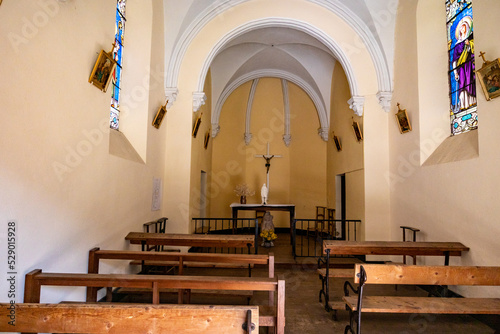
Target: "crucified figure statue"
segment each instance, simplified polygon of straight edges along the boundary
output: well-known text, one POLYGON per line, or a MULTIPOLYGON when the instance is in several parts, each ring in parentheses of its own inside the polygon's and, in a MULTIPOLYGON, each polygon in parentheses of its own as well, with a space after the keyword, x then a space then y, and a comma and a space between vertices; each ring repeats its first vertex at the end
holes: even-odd
POLYGON ((267 174, 269 173, 270 163, 271 159, 275 156, 273 155, 269 156, 267 155, 263 155, 263 157, 266 161, 266 162, 265 166, 267 170, 266 173, 267 174))
POLYGON ((269 170, 271 165, 270 163, 272 158, 276 157, 277 158, 283 157, 280 155, 271 155, 269 152, 269 143, 267 143, 267 153, 262 155, 255 155, 255 157, 261 157, 265 159, 266 163, 265 165, 266 169, 266 179, 267 183, 266 183, 268 190, 269 188, 269 170))

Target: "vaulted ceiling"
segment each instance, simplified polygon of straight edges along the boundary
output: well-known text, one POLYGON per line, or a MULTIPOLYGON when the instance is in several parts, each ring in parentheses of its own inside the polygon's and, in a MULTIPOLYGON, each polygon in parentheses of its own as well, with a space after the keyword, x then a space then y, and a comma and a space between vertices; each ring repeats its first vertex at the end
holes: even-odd
MULTIPOLYGON (((260 77, 276 77, 293 82, 303 88, 313 101, 318 111, 321 127, 327 126, 329 122, 329 114, 331 75, 338 61, 333 53, 324 43, 305 31, 288 26, 274 26, 270 25, 249 31, 226 42, 216 55, 210 65, 212 80, 213 122, 218 122, 218 115, 226 98, 241 84, 260 77)), ((357 30, 361 31, 380 52, 385 61, 388 73, 392 72, 392 59, 395 12, 398 0, 306 0, 331 10, 342 16, 345 21, 357 30)), ((185 41, 212 18, 218 16, 223 20, 225 15, 231 15, 230 7, 250 0, 231 0, 217 1, 195 0, 165 0, 167 21, 166 51, 175 53, 185 41), (174 17, 168 13, 177 13, 174 17)))

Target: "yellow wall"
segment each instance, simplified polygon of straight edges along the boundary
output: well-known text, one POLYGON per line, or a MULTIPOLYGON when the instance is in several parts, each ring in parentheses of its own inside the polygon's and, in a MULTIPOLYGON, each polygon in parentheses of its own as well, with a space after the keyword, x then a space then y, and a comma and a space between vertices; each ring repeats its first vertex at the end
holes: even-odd
MULTIPOLYGON (((212 98, 211 89, 212 85, 211 78, 211 73, 209 72, 205 81, 204 92, 207 97, 205 104, 201 107, 199 111, 193 114, 193 126, 199 117, 201 117, 201 122, 198 129, 196 137, 192 137, 191 156, 191 182, 190 205, 190 217, 200 217, 202 195, 201 194, 201 171, 205 172, 207 177, 206 184, 209 185, 211 181, 212 155, 212 137, 210 139, 212 98), (209 136, 206 149, 205 144, 206 136, 209 136)), ((210 217, 210 197, 207 192, 206 201, 206 217, 210 217)))
MULTIPOLYGON (((363 118, 355 115, 346 102, 350 97, 350 93, 347 79, 341 66, 336 64, 332 77, 332 94, 330 124, 330 137, 328 143, 328 207, 339 209, 336 205, 336 176, 345 174, 346 186, 346 219, 362 220, 360 232, 364 231, 364 199, 364 194, 363 153, 364 140, 358 142, 354 134, 352 126, 353 120, 357 121, 362 131, 363 129, 363 118), (334 143, 332 132, 338 137, 341 143, 342 150, 338 152, 334 143)), ((336 211, 336 217, 340 220, 340 211, 336 211)))
MULTIPOLYGON (((223 106, 220 119, 221 131, 214 140, 212 167, 212 189, 218 190, 211 203, 211 213, 213 217, 230 217, 230 204, 239 200, 233 190, 239 183, 246 183, 255 191, 255 195, 247 198, 247 203, 261 203, 260 190, 266 179, 265 159, 254 156, 266 152, 268 141, 270 145, 270 153, 283 156, 271 159, 269 203, 296 203, 296 218, 313 218, 315 213, 315 206, 325 202, 326 194, 326 145, 317 134, 319 124, 316 111, 311 100, 299 87, 289 83, 291 125, 292 143, 287 148, 282 139, 284 132, 284 110, 281 80, 273 78, 264 78, 259 81, 256 91, 251 116, 251 132, 254 136, 248 147, 244 141, 246 109, 251 82, 246 83, 234 91, 223 106)), ((272 212, 276 226, 289 226, 288 213, 272 212)), ((253 214, 247 213, 241 216, 253 217, 253 214)))

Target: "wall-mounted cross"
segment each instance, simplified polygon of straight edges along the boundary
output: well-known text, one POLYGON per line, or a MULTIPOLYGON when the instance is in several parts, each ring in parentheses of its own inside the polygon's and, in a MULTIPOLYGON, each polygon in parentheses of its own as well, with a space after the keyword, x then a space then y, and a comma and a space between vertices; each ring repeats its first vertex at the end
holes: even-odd
POLYGON ((267 144, 267 150, 266 154, 260 155, 255 155, 255 157, 261 157, 265 159, 266 161, 265 168, 266 166, 266 183, 268 190, 269 188, 269 176, 270 162, 272 158, 280 158, 283 156, 279 155, 271 155, 269 149, 269 141, 267 144))

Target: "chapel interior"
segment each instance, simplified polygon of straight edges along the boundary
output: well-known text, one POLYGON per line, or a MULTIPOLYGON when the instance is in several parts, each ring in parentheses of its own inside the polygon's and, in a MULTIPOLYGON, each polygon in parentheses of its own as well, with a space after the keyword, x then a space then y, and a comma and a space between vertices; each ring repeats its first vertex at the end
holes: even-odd
MULTIPOLYGON (((231 204, 242 200, 236 188, 244 184, 249 188, 245 203, 262 204, 261 187, 266 184, 269 204, 294 204, 296 219, 317 219, 317 207, 331 208, 334 220, 358 220, 355 241, 401 241, 401 225, 419 229, 417 241, 464 243, 470 250, 450 259, 449 266, 499 266, 500 206, 498 202, 500 151, 496 129, 500 105, 494 91, 486 91, 473 67, 474 94, 466 97, 450 91, 454 77, 450 64, 446 0, 126 0, 120 86, 108 85, 102 89, 89 82, 100 52, 114 49, 117 0, 0 0, 0 103, 1 107, 0 158, 0 245, 7 245, 7 223, 16 223, 16 302, 23 302, 24 274, 41 267, 44 272, 87 273, 89 249, 140 250, 124 238, 131 231, 142 232, 144 223, 168 216, 166 233, 192 234, 197 230, 193 218, 232 218, 231 204), (457 127, 450 100, 474 106, 473 121, 457 127), (120 94, 115 106, 115 129, 110 128, 110 101, 120 94), (406 124, 396 114, 406 112, 406 124), (158 119, 162 106, 166 112, 158 119)), ((288 242, 290 225, 288 212, 271 211, 278 236, 275 247, 277 271, 288 276, 286 333, 342 332, 349 320, 347 313, 340 313, 336 322, 316 299, 321 283, 314 268, 317 258, 294 259, 288 242), (307 303, 295 298, 303 293, 312 296, 307 303), (279 267, 281 254, 288 266, 279 267)), ((459 4, 472 2, 473 16, 468 33, 476 70, 500 57, 500 48, 495 27, 500 15, 500 4, 495 0, 455 1, 459 4)), ((365 333, 460 333, 471 332, 494 333, 498 328, 475 318, 440 318, 444 327, 408 325, 412 319, 368 315, 365 333)), ((43 288, 41 301, 85 300, 85 288, 43 288)), ((450 286, 460 297, 500 297, 499 287, 450 286)), ((133 273, 129 264, 108 262, 102 270, 108 273, 133 273)), ((443 265, 442 257, 418 256, 418 265, 443 265)), ((2 278, 0 302, 7 302, 8 283, 2 278)), ((366 261, 401 260, 397 257, 367 256, 366 261)), ((255 211, 244 211, 239 217, 255 218, 255 211)))

